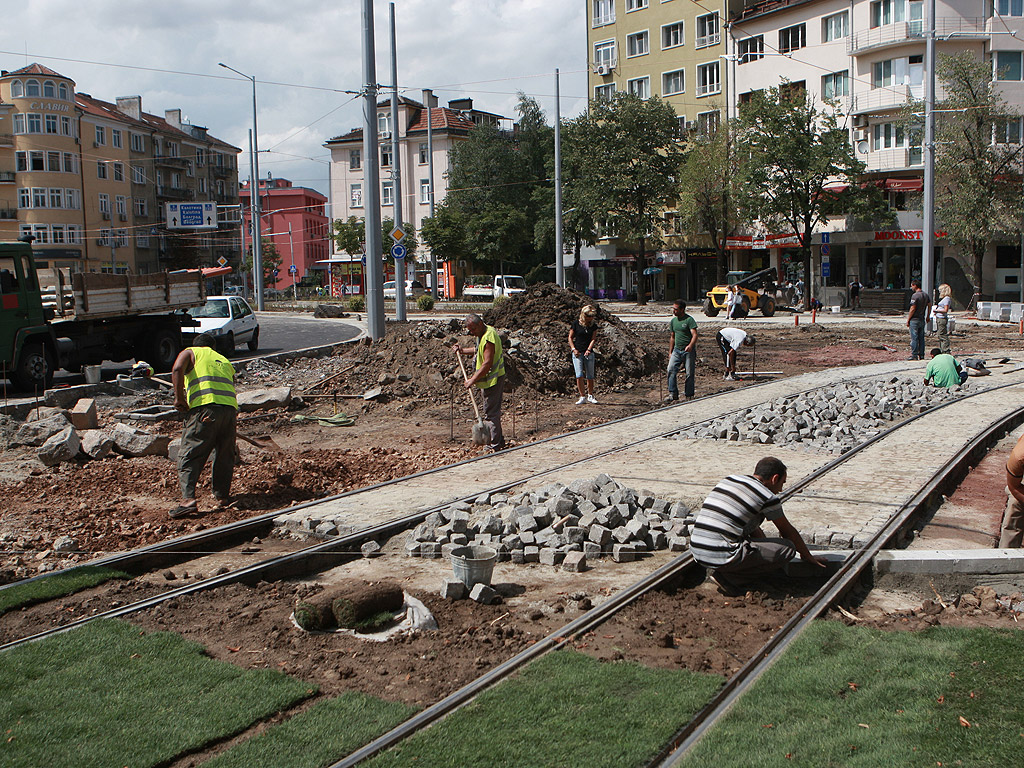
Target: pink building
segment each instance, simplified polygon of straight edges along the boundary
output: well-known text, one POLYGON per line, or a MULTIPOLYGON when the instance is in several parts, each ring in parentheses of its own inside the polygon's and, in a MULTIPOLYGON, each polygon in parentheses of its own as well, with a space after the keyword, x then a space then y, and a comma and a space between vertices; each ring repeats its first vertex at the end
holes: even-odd
MULTIPOLYGON (((327 197, 313 189, 293 186, 289 179, 260 179, 259 188, 261 215, 261 234, 263 239, 272 242, 282 260, 276 280, 264 287, 285 290, 319 268, 317 262, 328 258, 330 251, 328 219, 325 212, 327 197)), ((241 187, 239 195, 245 226, 247 252, 251 247, 251 207, 249 185, 247 181, 241 187)))

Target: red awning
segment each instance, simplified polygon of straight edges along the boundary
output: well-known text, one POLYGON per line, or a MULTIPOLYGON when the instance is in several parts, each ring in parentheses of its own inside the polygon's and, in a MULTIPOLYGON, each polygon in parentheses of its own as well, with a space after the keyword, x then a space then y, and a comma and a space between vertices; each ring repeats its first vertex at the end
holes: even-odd
POLYGON ((923 179, 887 179, 885 183, 885 188, 890 191, 921 191, 923 188, 923 179))

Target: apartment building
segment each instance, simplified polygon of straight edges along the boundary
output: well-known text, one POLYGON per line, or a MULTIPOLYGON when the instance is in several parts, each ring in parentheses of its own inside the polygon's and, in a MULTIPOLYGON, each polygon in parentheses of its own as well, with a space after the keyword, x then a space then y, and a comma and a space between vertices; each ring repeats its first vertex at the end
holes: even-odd
MULTIPOLYGON (((329 222, 325 210, 327 197, 315 190, 304 187, 296 187, 286 178, 261 180, 258 186, 261 211, 261 237, 273 243, 282 261, 276 280, 265 287, 285 290, 315 271, 325 269, 324 261, 328 259, 330 252, 329 222)), ((246 233, 251 231, 251 191, 247 181, 241 188, 239 194, 246 233)), ((251 247, 247 241, 246 251, 251 247)))
MULTIPOLYGON (((908 288, 912 278, 921 276, 921 191, 923 187, 923 153, 903 127, 898 115, 908 100, 924 98, 924 0, 808 0, 802 3, 764 2, 749 5, 734 16, 728 26, 728 57, 735 104, 744 102, 756 90, 779 84, 783 78, 812 94, 819 104, 826 98, 836 100, 847 117, 852 143, 871 177, 884 189, 899 220, 895 230, 875 231, 847 219, 832 220, 815 235, 814 272, 825 301, 841 297, 854 275, 868 287, 897 291, 908 288), (822 244, 826 245, 826 275, 822 277, 822 244)), ((1019 0, 995 0, 993 4, 961 0, 936 0, 936 56, 967 50, 992 63, 997 88, 1016 110, 1024 108, 1024 8, 1019 0)), ((1020 246, 1016 234, 1010 242, 992 245, 984 264, 983 294, 1019 298, 1020 246)), ((962 282, 970 264, 940 233, 936 241, 935 274, 939 281, 962 282)), ((736 254, 739 267, 786 266, 787 248, 781 247, 759 252, 740 248, 736 254)), ((1000 142, 1021 143, 1020 121, 993 139, 1000 142)), ((939 83, 935 99, 944 97, 939 83)))
POLYGON ((240 150, 207 134, 206 129, 182 121, 179 110, 168 110, 163 118, 143 112, 139 95, 109 103, 75 91, 75 81, 37 63, 15 71, 0 73, 0 238, 34 235, 33 251, 40 267, 66 267, 75 271, 152 272, 171 267, 212 266, 222 256, 238 263, 237 156, 240 150), (197 235, 168 230, 163 217, 163 203, 174 200, 215 200, 225 209, 218 229, 197 235))

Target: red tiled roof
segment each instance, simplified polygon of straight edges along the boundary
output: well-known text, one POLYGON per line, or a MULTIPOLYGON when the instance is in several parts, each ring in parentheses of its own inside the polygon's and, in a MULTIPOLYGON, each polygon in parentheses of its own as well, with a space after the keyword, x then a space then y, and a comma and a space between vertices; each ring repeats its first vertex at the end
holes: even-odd
POLYGON ((59 77, 67 80, 71 79, 53 70, 36 63, 34 63, 27 66, 9 73, 9 75, 21 75, 32 74, 46 76, 59 77))

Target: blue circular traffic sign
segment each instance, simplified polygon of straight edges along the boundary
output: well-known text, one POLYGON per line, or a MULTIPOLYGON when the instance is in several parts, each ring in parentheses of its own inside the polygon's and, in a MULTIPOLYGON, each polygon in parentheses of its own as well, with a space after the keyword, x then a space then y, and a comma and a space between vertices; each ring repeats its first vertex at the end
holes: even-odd
POLYGON ((392 246, 391 251, 392 256, 397 260, 401 260, 406 256, 407 252, 406 247, 396 243, 396 244, 392 246))

